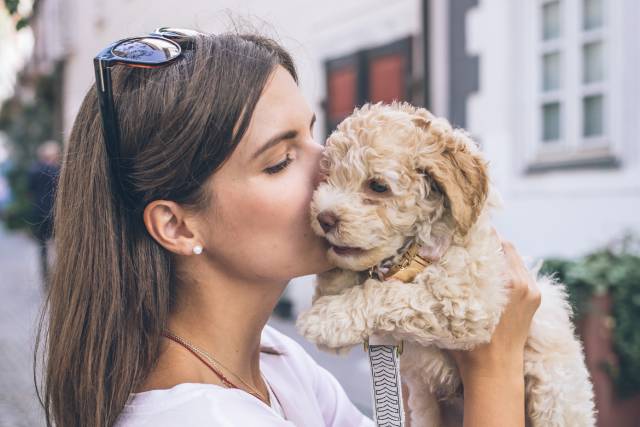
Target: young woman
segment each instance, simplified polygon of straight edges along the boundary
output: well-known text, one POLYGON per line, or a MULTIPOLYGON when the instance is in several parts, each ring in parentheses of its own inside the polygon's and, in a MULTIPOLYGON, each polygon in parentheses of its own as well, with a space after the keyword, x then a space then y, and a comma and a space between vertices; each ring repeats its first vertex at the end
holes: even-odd
MULTIPOLYGON (((177 60, 160 68, 137 68, 120 65, 113 68, 113 94, 120 137, 117 162, 110 158, 106 148, 97 93, 93 87, 86 93, 66 147, 56 201, 54 229, 58 255, 48 298, 45 377, 43 399, 48 424, 63 426, 373 426, 373 421, 359 413, 334 377, 311 359, 297 343, 265 324, 287 284, 293 277, 322 272, 332 268, 325 256, 328 244, 312 232, 308 218, 309 202, 319 179, 319 161, 323 146, 313 138, 315 115, 299 89, 296 71, 290 55, 274 41, 259 35, 237 34, 199 34, 177 60)), ((512 300, 491 343, 473 351, 454 354, 464 380, 466 426, 524 426, 523 347, 531 319, 541 299, 511 243, 504 243, 505 255, 511 262, 512 300)))

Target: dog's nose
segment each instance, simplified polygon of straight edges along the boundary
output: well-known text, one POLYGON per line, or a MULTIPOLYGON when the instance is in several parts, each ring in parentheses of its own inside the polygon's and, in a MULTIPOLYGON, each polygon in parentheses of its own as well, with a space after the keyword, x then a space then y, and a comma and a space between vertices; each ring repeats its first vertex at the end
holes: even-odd
POLYGON ((329 211, 323 211, 318 214, 317 218, 320 225, 324 232, 328 232, 335 226, 338 221, 337 216, 333 212, 329 211))

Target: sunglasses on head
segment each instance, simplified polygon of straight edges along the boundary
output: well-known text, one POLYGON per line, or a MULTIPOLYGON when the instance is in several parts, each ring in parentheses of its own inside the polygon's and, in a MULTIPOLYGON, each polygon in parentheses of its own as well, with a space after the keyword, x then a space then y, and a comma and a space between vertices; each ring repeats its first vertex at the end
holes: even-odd
POLYGON ((117 159, 119 159, 120 131, 116 115, 112 89, 111 68, 115 65, 143 68, 155 68, 171 64, 181 56, 184 50, 194 49, 195 38, 200 32, 194 30, 165 27, 160 27, 147 36, 133 37, 119 40, 111 44, 98 53, 94 59, 94 68, 105 143, 112 170, 125 198, 129 195, 124 189, 117 165, 117 159))

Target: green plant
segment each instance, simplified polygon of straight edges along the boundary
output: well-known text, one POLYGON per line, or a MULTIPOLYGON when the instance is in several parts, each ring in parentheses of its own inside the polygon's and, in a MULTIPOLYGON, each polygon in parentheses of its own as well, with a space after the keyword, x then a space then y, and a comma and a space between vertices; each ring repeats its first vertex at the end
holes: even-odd
POLYGON ((37 146, 47 140, 59 140, 61 133, 60 113, 61 87, 63 63, 59 61, 50 75, 33 76, 21 75, 19 80, 21 88, 15 95, 5 101, 0 109, 0 130, 5 133, 12 148, 12 168, 8 171, 7 176, 14 197, 12 202, 6 209, 5 216, 7 228, 12 229, 29 228, 30 222, 30 200, 27 192, 26 175, 31 163, 35 159, 37 146), (34 94, 33 98, 20 94, 33 86, 34 94))
POLYGON ((640 391, 640 258, 629 254, 620 256, 616 267, 611 275, 615 280, 616 285, 613 291, 613 316, 615 320, 614 338, 615 348, 620 361, 619 368, 614 374, 619 392, 622 396, 630 396, 640 391))
POLYGON ((591 310, 590 299, 595 295, 610 294, 613 302, 611 315, 614 321, 613 346, 618 358, 618 364, 614 366, 607 366, 606 369, 612 377, 618 395, 624 398, 640 393, 640 258, 638 249, 640 241, 628 232, 623 238, 606 248, 598 250, 575 260, 556 258, 546 259, 540 274, 550 274, 566 285, 576 321, 591 310))
MULTIPOLYGON (((4 0, 5 7, 9 15, 18 17, 16 24, 16 30, 19 30, 24 27, 28 26, 31 18, 31 15, 25 17, 20 15, 18 11, 19 0, 4 0)), ((34 0, 32 10, 37 6, 38 0, 34 0)))
POLYGON ((574 315, 574 319, 578 319, 584 315, 591 307, 589 300, 594 291, 588 282, 583 281, 576 277, 573 272, 576 266, 579 261, 575 261, 559 258, 549 258, 545 260, 539 274, 544 274, 553 275, 560 282, 565 283, 568 293, 569 300, 574 315))

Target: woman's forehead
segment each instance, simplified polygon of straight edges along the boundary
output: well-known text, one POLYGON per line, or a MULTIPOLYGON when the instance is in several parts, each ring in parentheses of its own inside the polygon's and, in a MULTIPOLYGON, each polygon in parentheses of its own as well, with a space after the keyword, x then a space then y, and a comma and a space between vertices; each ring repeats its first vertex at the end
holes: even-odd
POLYGON ((270 77, 256 105, 247 131, 243 137, 243 143, 238 147, 243 153, 245 158, 249 160, 253 153, 261 147, 271 137, 281 132, 300 128, 302 124, 308 121, 312 112, 300 89, 288 71, 281 66, 277 66, 275 70, 270 77))

